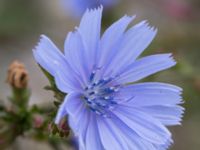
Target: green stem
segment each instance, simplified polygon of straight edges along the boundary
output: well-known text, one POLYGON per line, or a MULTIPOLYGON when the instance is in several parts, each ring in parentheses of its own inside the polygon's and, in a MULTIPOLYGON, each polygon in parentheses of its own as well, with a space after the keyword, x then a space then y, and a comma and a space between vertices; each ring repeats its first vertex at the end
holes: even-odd
POLYGON ((30 92, 29 89, 25 88, 19 89, 21 88, 12 88, 13 95, 12 98, 12 102, 18 106, 18 107, 22 108, 26 107, 30 96, 30 92))

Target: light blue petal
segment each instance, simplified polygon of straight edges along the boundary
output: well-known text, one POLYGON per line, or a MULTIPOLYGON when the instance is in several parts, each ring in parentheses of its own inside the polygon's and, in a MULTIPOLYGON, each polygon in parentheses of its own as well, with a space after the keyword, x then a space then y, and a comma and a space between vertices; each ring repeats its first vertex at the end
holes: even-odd
POLYGON ((99 134, 99 132, 103 132, 102 131, 98 129, 97 125, 96 114, 92 113, 90 113, 90 120, 89 122, 87 131, 86 136, 86 149, 84 150, 94 150, 95 147, 95 150, 102 150, 104 149, 101 142, 99 134))
POLYGON ((171 139, 169 139, 165 144, 161 145, 155 145, 156 149, 159 150, 165 150, 170 149, 168 148, 172 145, 170 144, 173 144, 173 140, 171 139))
POLYGON ((58 88, 62 86, 63 87, 59 89, 63 91, 63 92, 67 92, 80 88, 80 82, 75 78, 76 74, 68 63, 66 59, 62 53, 60 51, 53 43, 49 38, 44 35, 42 35, 39 43, 33 51, 34 56, 38 64, 40 65, 59 81, 61 80, 60 77, 61 72, 65 74, 65 75, 62 82, 65 82, 69 84, 65 84, 63 86, 61 82, 61 84, 57 84, 58 88), (59 74, 58 76, 56 75, 59 74))
MULTIPOLYGON (((86 133, 87 135, 88 126, 90 122, 90 115, 91 111, 90 113, 87 109, 83 109, 85 110, 82 110, 81 114, 77 115, 79 116, 76 116, 80 118, 76 124, 77 126, 77 131, 76 133, 79 139, 79 143, 82 148, 85 148, 85 150, 86 150, 86 133)), ((73 120, 76 120, 76 118, 73 118, 73 120)))
POLYGON ((158 55, 153 55, 144 57, 136 61, 127 67, 119 73, 117 80, 120 83, 128 83, 137 81, 155 73, 166 69, 171 67, 175 65, 176 63, 171 56, 171 54, 156 54, 158 55))
MULTIPOLYGON (((126 106, 127 107, 123 109, 129 110, 134 112, 135 108, 151 116, 159 121, 164 125, 170 126, 173 125, 179 125, 181 120, 184 109, 180 106, 177 105, 182 103, 182 97, 180 96, 182 89, 176 86, 168 84, 162 83, 154 83, 148 82, 150 83, 142 83, 130 85, 120 90, 120 96, 119 94, 120 99, 123 99, 121 103, 122 106, 126 106)), ((117 111, 120 108, 116 108, 117 111)), ((159 146, 162 147, 164 146, 159 146)))
POLYGON ((68 99, 66 103, 65 102, 66 107, 65 108, 67 112, 71 117, 75 117, 78 119, 75 120, 79 121, 80 118, 78 118, 77 117, 78 116, 81 111, 82 113, 82 110, 86 107, 82 107, 84 106, 84 103, 81 99, 81 95, 78 93, 71 93, 67 96, 68 98, 68 99))
POLYGON ((85 87, 87 83, 88 85, 89 75, 90 74, 89 71, 87 69, 87 61, 88 61, 85 54, 86 54, 86 51, 84 47, 82 39, 79 33, 77 31, 73 33, 71 32, 69 33, 65 41, 65 54, 66 58, 70 64, 79 75, 79 76, 83 82, 83 83, 85 87))
POLYGON ((65 117, 66 117, 67 113, 66 108, 66 104, 68 100, 68 98, 70 98, 69 94, 68 96, 66 96, 63 102, 59 107, 55 120, 55 123, 58 124, 59 124, 61 120, 65 117))
POLYGON ((182 123, 180 123, 182 119, 182 117, 184 110, 181 106, 146 106, 148 107, 139 108, 144 112, 148 114, 150 114, 154 117, 158 119, 161 123, 167 126, 175 125, 179 125, 182 123))
POLYGON ((86 107, 83 101, 78 93, 72 93, 70 97, 66 103, 66 109, 69 116, 69 124, 75 135, 76 136, 78 137, 79 145, 81 149, 85 149, 86 147, 86 137, 88 129, 88 126, 90 122, 90 112, 86 107))
POLYGON ((167 140, 171 138, 171 134, 165 127, 165 126, 160 123, 160 122, 149 115, 139 110, 128 107, 122 106, 121 107, 117 107, 114 113, 117 117, 121 119, 127 126, 133 130, 143 139, 155 144, 164 144, 168 141, 167 140))
POLYGON ((81 36, 83 41, 84 46, 86 50, 85 52, 86 58, 85 58, 87 61, 87 65, 90 71, 93 69, 94 65, 96 65, 95 62, 96 54, 96 50, 97 50, 100 38, 101 26, 101 21, 103 8, 101 5, 99 8, 92 10, 87 10, 83 16, 81 20, 80 25, 77 29, 81 36))
POLYGON ((108 67, 107 65, 107 70, 105 74, 105 76, 111 73, 109 72, 113 69, 112 74, 116 74, 117 73, 125 67, 129 65, 134 62, 137 57, 143 52, 152 41, 154 38, 156 34, 157 30, 154 29, 149 27, 145 21, 142 22, 134 26, 130 29, 124 34, 123 39, 121 39, 120 44, 117 44, 118 48, 117 52, 115 49, 115 54, 117 54, 113 58, 110 65, 108 67))
POLYGON ((156 82, 145 82, 141 83, 133 84, 127 87, 134 88, 134 90, 139 90, 137 91, 142 90, 140 91, 144 90, 148 90, 150 91, 144 91, 147 92, 153 92, 151 91, 150 90, 164 90, 169 92, 173 92, 179 94, 183 93, 182 92, 182 88, 178 87, 178 86, 166 83, 156 82))
POLYGON ((134 84, 126 86, 120 90, 120 91, 119 99, 122 99, 123 100, 119 103, 123 103, 124 105, 136 107, 151 106, 175 106, 178 104, 179 104, 183 103, 181 93, 182 89, 176 86, 170 84, 154 82, 145 82, 147 83, 142 83, 134 84))
POLYGON ((48 37, 42 34, 40 40, 38 44, 33 51, 34 56, 38 64, 39 64, 47 71, 52 75, 54 76, 57 69, 57 66, 62 65, 66 65, 67 62, 63 56, 63 55, 60 51, 48 37))
POLYGON ((76 93, 69 93, 65 98, 61 105, 60 106, 58 110, 57 115, 55 121, 56 124, 58 124, 63 117, 67 114, 71 115, 73 115, 71 114, 76 115, 77 112, 78 114, 81 108, 82 110, 82 106, 83 106, 81 101, 80 100, 80 94, 76 93))
POLYGON ((99 131, 101 141, 103 145, 106 150, 120 150, 124 149, 126 150, 126 147, 123 145, 126 143, 122 142, 124 140, 118 137, 121 136, 117 133, 113 132, 109 125, 108 120, 105 119, 107 118, 102 118, 98 116, 97 119, 98 128, 100 132, 99 131))
POLYGON ((57 68, 56 74, 55 75, 55 79, 54 77, 57 86, 59 90, 65 93, 68 93, 76 91, 76 92, 80 92, 82 91, 82 87, 83 87, 80 80, 77 78, 75 78, 75 74, 73 77, 73 74, 69 74, 70 73, 66 72, 66 70, 62 68, 57 68), (71 77, 69 76, 71 75, 71 77))
POLYGON ((137 150, 158 150, 156 146, 148 141, 142 138, 131 128, 125 123, 121 120, 115 115, 113 113, 112 118, 112 120, 113 124, 110 124, 110 126, 112 129, 114 125, 115 126, 119 128, 118 132, 117 133, 121 135, 124 139, 125 140, 127 145, 129 149, 128 150, 132 149, 137 150))
POLYGON ((127 16, 125 16, 120 19, 120 20, 117 21, 108 28, 103 35, 100 42, 100 47, 98 51, 98 57, 99 55, 98 61, 98 65, 99 67, 103 67, 104 70, 107 69, 108 64, 112 61, 112 58, 116 53, 119 48, 119 44, 121 41, 123 37, 123 35, 126 29, 129 24, 135 17, 136 16, 131 17, 127 16))
MULTIPOLYGON (((102 133, 102 141, 104 137, 104 140, 107 141, 107 142, 108 143, 104 142, 105 149, 115 149, 115 145, 113 148, 113 144, 116 144, 117 141, 117 145, 120 144, 121 148, 121 149, 126 150, 134 149, 135 150, 146 150, 146 148, 142 142, 142 139, 138 136, 123 123, 118 119, 114 116, 112 114, 111 118, 104 118, 103 122, 107 125, 108 131, 111 132, 106 134, 111 134, 111 136, 115 137, 111 140, 114 140, 111 146, 111 142, 109 145, 110 139, 108 135, 107 139, 105 134, 105 138, 102 133)), ((100 126, 98 130, 104 132, 104 130, 100 129, 100 126)), ((100 117, 99 120, 101 120, 100 117)), ((152 148, 151 150, 153 150, 152 148)))

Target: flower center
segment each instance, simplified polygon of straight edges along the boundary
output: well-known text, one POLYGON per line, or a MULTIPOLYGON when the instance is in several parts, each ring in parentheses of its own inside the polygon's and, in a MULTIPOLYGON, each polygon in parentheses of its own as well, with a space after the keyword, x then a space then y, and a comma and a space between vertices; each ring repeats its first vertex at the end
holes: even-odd
POLYGON ((111 84, 112 78, 104 78, 99 80, 95 80, 96 71, 93 71, 90 76, 90 84, 84 89, 83 98, 85 100, 86 106, 96 113, 97 114, 107 117, 108 117, 108 112, 117 104, 114 98, 114 95, 119 91, 120 87, 120 85, 115 85, 111 84))

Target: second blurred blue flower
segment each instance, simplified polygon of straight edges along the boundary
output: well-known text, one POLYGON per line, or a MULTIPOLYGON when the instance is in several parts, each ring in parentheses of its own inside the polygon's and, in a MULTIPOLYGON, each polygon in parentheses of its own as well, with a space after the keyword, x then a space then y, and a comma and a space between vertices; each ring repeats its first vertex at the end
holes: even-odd
POLYGON ((110 8, 116 4, 120 0, 61 0, 61 3, 64 8, 65 9, 70 11, 71 13, 72 14, 76 16, 80 16, 84 13, 87 8, 96 8, 101 5, 103 5, 105 9, 106 8, 110 8))

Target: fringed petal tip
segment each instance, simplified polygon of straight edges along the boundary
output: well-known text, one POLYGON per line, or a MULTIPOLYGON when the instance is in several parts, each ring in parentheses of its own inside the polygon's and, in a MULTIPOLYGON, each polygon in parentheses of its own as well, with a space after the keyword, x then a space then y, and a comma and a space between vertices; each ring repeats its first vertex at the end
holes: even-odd
MULTIPOLYGON (((150 25, 148 20, 144 20, 140 22, 134 26, 132 27, 137 28, 138 28, 142 27, 147 29, 155 33, 156 35, 158 30, 156 27, 150 25)), ((136 17, 136 15, 133 16, 136 17)))
POLYGON ((87 8, 84 14, 84 15, 89 13, 93 13, 99 11, 102 13, 103 11, 103 5, 99 5, 101 6, 97 6, 96 8, 87 8))
POLYGON ((129 15, 125 14, 123 17, 124 17, 131 20, 132 22, 136 17, 136 15, 129 15))
POLYGON ((34 54, 38 51, 44 51, 44 49, 42 48, 46 41, 47 42, 51 42, 47 36, 43 34, 41 34, 39 38, 39 40, 36 45, 32 50, 32 51, 35 57, 36 54, 34 54))
MULTIPOLYGON (((176 62, 174 58, 172 53, 168 53, 167 55, 166 53, 166 59, 165 57, 166 60, 165 61, 169 63, 169 66, 171 64, 170 68, 171 67, 172 67, 176 65, 176 62)), ((163 55, 165 55, 164 53, 163 55)))

